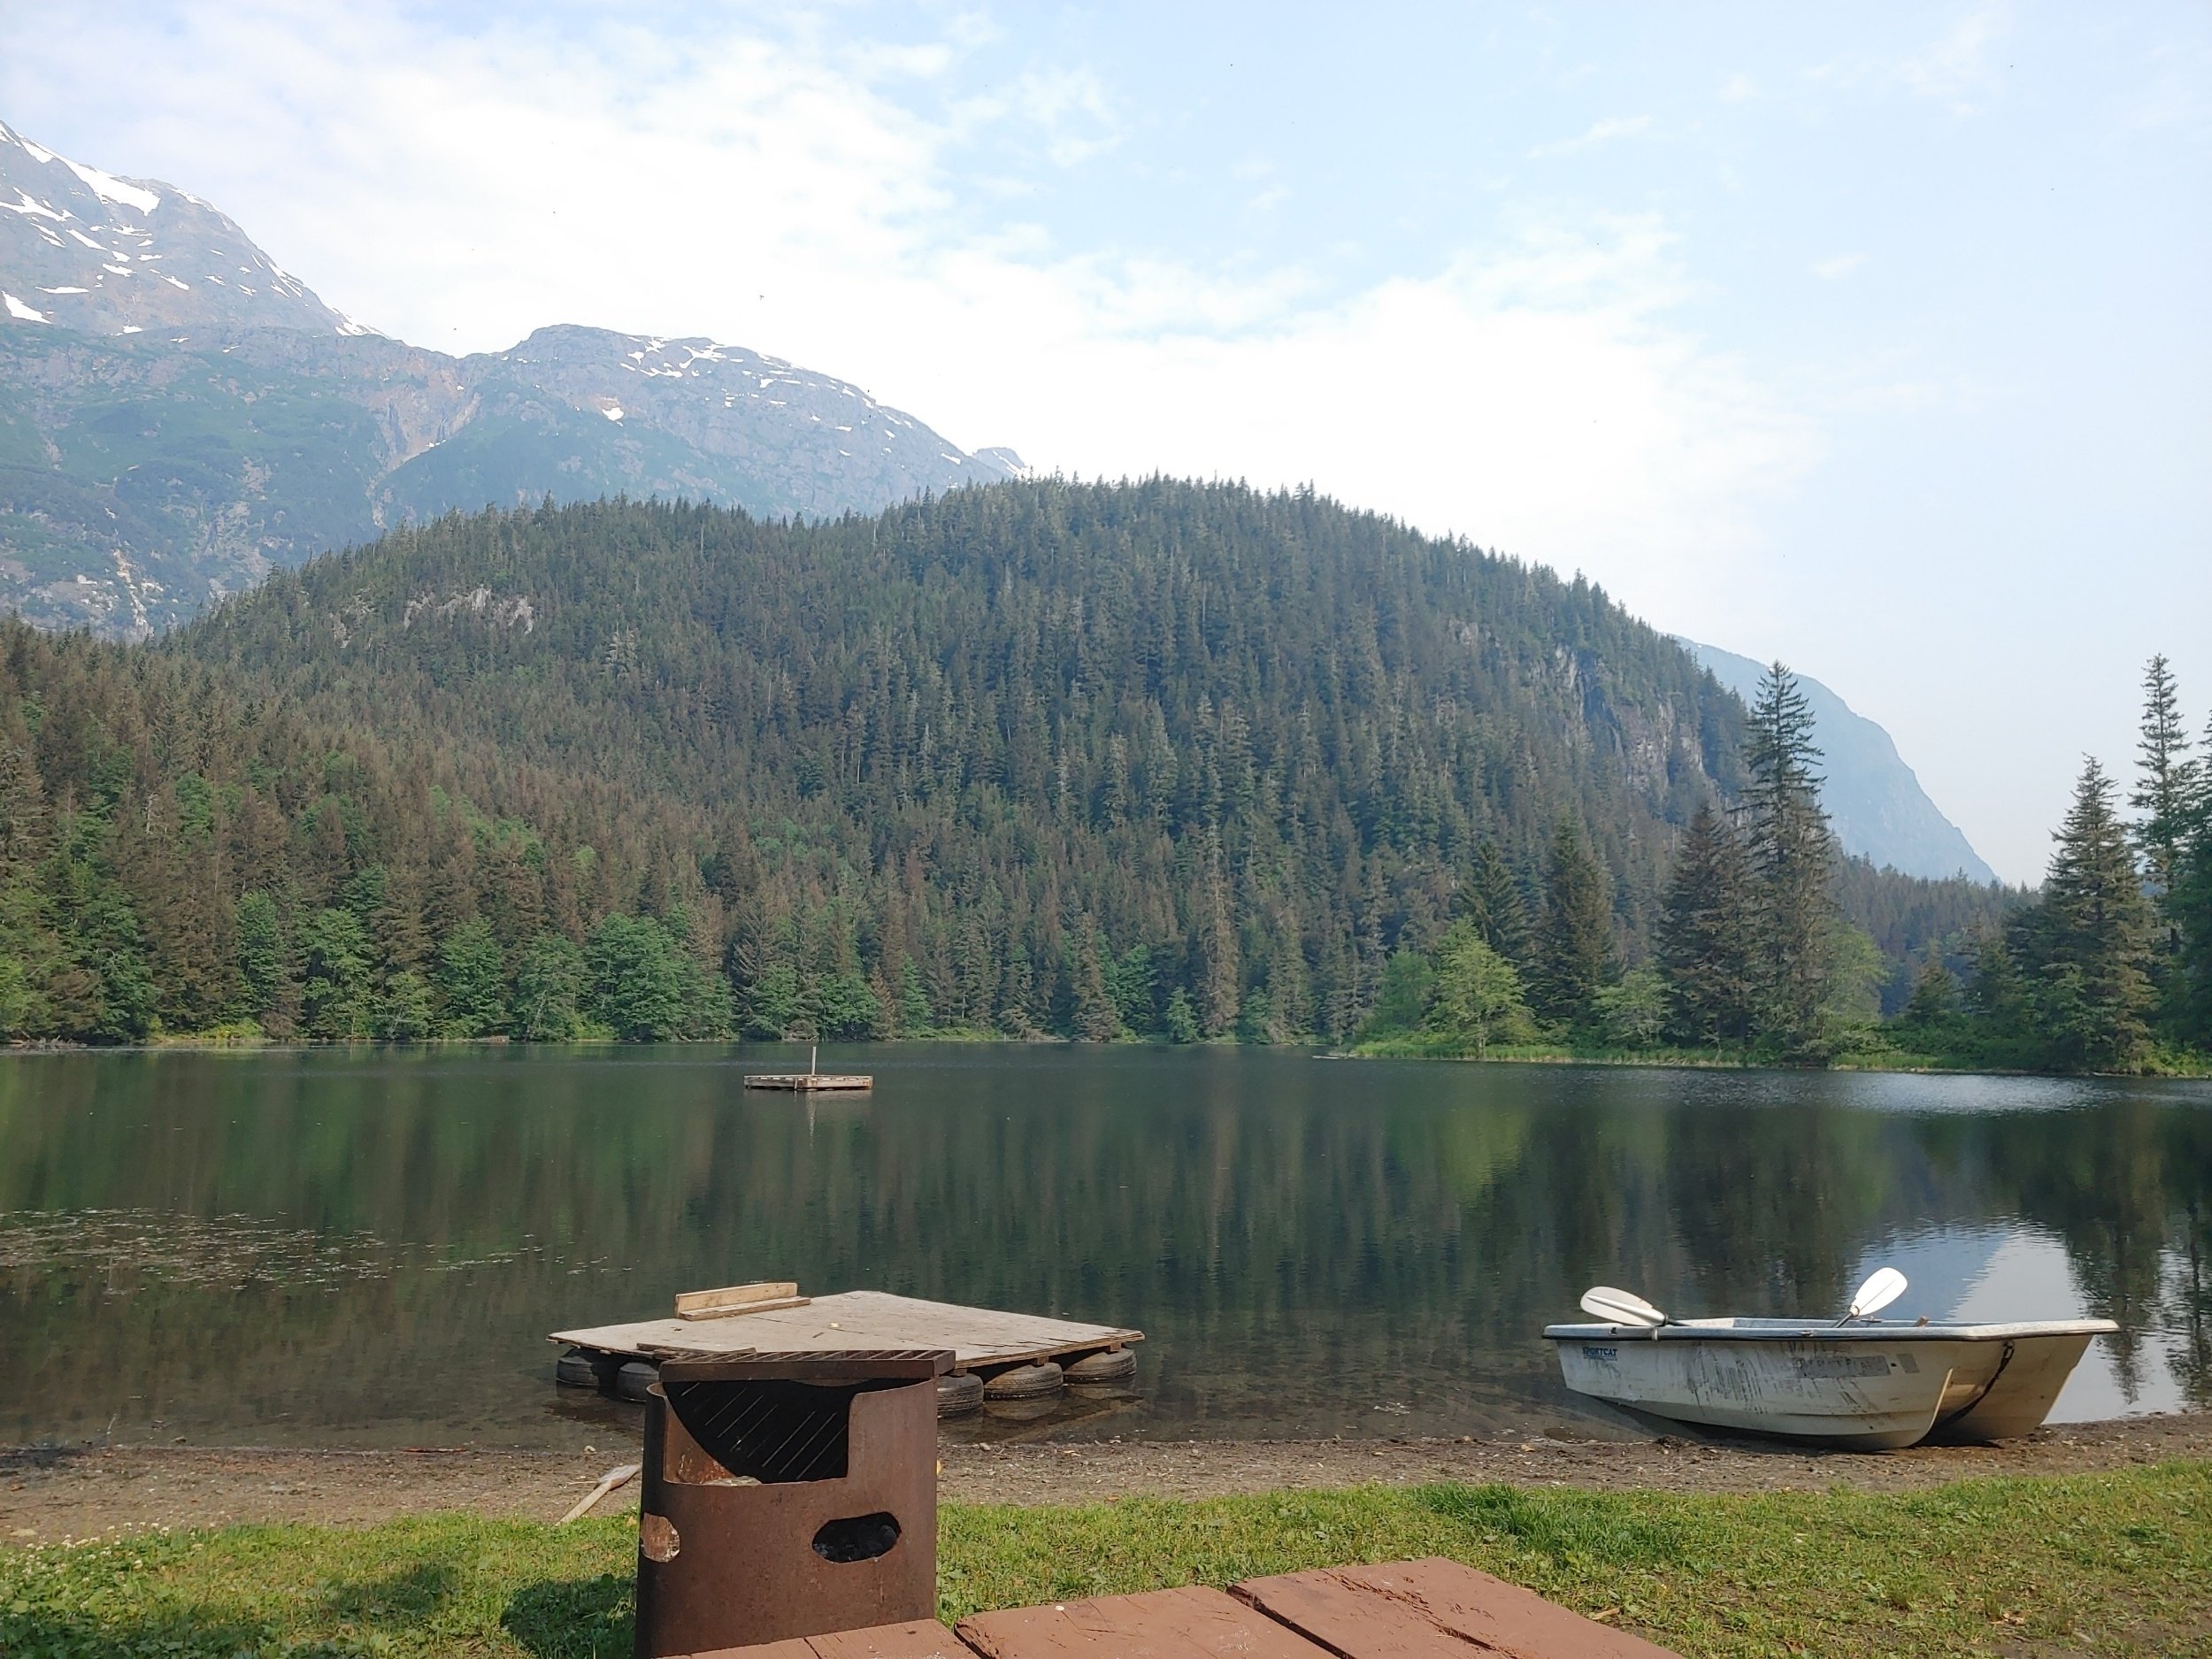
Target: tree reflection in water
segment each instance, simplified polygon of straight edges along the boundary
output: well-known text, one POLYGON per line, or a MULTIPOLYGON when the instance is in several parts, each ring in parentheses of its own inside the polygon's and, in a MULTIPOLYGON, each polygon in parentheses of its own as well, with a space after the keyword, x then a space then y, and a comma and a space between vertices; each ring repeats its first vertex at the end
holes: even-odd
POLYGON ((1986 1239, 2023 1228, 2062 1243, 2073 1283, 2048 1285, 2016 1317, 2086 1310, 2121 1321, 2114 1368, 2131 1401, 2212 1403, 2212 1090, 2200 1086, 1425 1064, 1333 1064, 1271 1050, 886 1048, 835 1058, 876 1073, 874 1097, 811 1102, 742 1093, 740 1066, 780 1064, 769 1051, 450 1049, 13 1056, 0 1064, 0 1434, 16 1441, 102 1432, 320 1442, 566 1442, 606 1430, 553 1395, 547 1331, 663 1310, 675 1291, 753 1278, 795 1277, 810 1289, 866 1287, 1133 1324, 1148 1331, 1139 1406, 1067 1432, 1174 1436, 1500 1432, 1575 1414, 1537 1332, 1595 1280, 1624 1283, 1688 1311, 1788 1312, 1835 1307, 1866 1255, 1908 1235, 1986 1239))

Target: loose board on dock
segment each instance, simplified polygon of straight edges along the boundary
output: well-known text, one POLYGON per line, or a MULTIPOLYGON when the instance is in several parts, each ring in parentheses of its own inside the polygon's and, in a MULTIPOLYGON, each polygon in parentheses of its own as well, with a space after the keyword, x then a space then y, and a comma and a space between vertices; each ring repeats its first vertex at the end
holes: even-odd
POLYGON ((787 1074, 749 1073, 743 1079, 744 1087, 803 1092, 872 1090, 873 1076, 862 1074, 824 1074, 809 1072, 787 1074))
POLYGON ((795 1281, 772 1281, 681 1294, 675 1298, 675 1313, 679 1320, 695 1321, 733 1317, 779 1308, 802 1306, 811 1299, 800 1296, 795 1281))
POLYGON ((703 1321, 672 1317, 552 1333, 552 1340, 595 1352, 655 1361, 672 1354, 821 1352, 826 1350, 951 1349, 961 1370, 1021 1363, 1125 1346, 1144 1340, 1138 1331, 918 1299, 871 1291, 854 1291, 812 1298, 797 1306, 779 1302, 703 1321))

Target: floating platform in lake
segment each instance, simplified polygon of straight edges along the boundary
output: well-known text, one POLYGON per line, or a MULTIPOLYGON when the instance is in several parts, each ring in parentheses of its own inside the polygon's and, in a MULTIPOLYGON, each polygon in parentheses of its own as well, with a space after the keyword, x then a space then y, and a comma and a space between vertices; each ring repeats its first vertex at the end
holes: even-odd
POLYGON ((993 1372, 1123 1349, 1144 1339, 1139 1331, 864 1291, 799 1298, 795 1286, 777 1284, 709 1293, 688 1293, 678 1302, 682 1316, 553 1333, 551 1339, 589 1355, 651 1363, 673 1356, 722 1356, 921 1349, 953 1351, 956 1371, 993 1372), (709 1312, 700 1300, 710 1297, 724 1304, 709 1312))
POLYGON ((809 1072, 788 1074, 749 1073, 743 1077, 744 1087, 802 1092, 826 1091, 864 1091, 872 1089, 873 1076, 856 1074, 826 1074, 809 1072))

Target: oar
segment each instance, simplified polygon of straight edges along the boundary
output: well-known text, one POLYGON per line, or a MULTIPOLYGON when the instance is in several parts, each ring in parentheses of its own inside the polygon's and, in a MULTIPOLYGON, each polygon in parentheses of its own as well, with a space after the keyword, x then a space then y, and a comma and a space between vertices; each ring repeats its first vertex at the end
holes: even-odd
POLYGON ((564 1525, 577 1519, 586 1514, 611 1492, 625 1485, 638 1474, 640 1466, 634 1464, 617 1466, 601 1479, 594 1489, 572 1508, 556 1525, 564 1525))
POLYGON ((1633 1294, 1612 1286, 1594 1286, 1582 1296, 1579 1304, 1582 1310, 1606 1323, 1656 1329, 1669 1322, 1666 1315, 1650 1302, 1633 1294))
POLYGON ((1871 1316, 1895 1302, 1908 1287, 1908 1280, 1898 1270, 1886 1266, 1878 1270, 1863 1283, 1851 1299, 1847 1314, 1837 1322, 1839 1326, 1871 1316))

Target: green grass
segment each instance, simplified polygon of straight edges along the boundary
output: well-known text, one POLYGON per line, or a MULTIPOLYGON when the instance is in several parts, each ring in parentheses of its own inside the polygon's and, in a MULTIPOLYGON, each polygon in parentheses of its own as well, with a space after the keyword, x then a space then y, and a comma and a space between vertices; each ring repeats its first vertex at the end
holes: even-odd
MULTIPOLYGON (((1917 1494, 1778 1493, 1749 1496, 1597 1493, 1452 1485, 1292 1493, 1189 1502, 1144 1499, 1058 1509, 948 1504, 941 1523, 940 1612, 949 1622, 977 1609, 1427 1554, 1448 1555, 1648 1634, 1685 1655, 2047 1653, 2212 1655, 2212 1464, 2177 1463, 2108 1474, 1968 1482, 1917 1494)), ((17 1659, 172 1655, 627 1655, 635 1523, 621 1517, 566 1527, 445 1515, 359 1530, 265 1525, 0 1552, 0 1652, 17 1659)))
POLYGON ((1668 1048, 1612 1049, 1562 1043, 1491 1044, 1479 1055, 1458 1040, 1420 1032, 1379 1037, 1356 1043, 1347 1052, 1359 1058, 1420 1058, 1523 1064, 1586 1064, 1715 1069, 1744 1069, 1766 1064, 1741 1051, 1668 1048))

